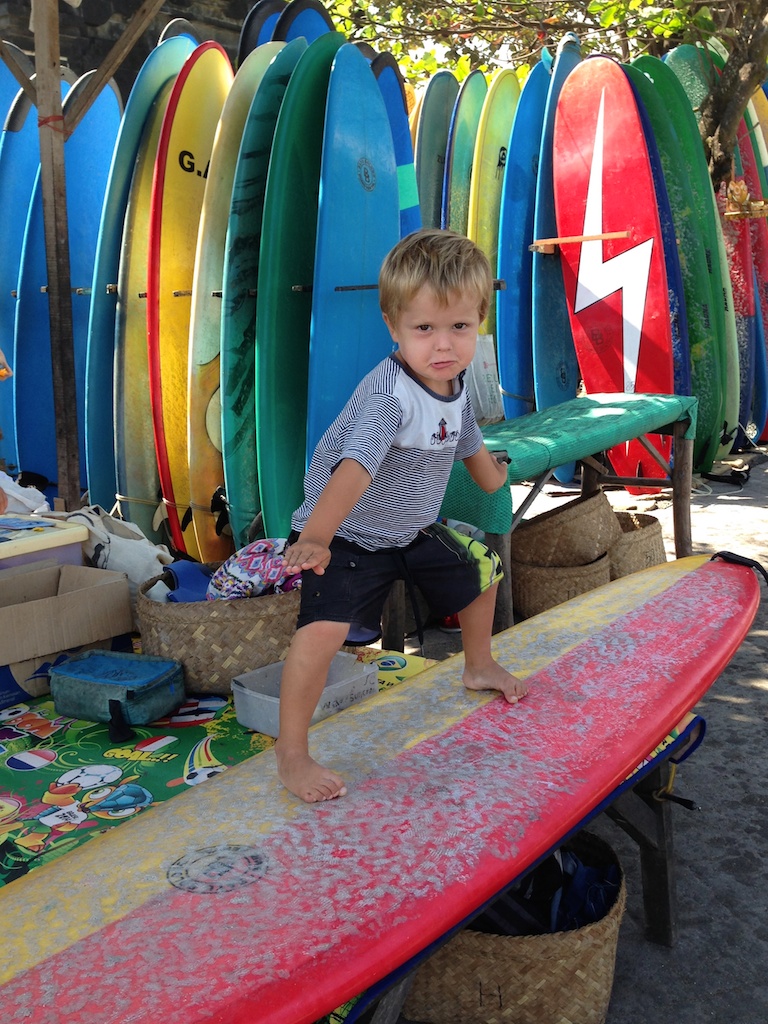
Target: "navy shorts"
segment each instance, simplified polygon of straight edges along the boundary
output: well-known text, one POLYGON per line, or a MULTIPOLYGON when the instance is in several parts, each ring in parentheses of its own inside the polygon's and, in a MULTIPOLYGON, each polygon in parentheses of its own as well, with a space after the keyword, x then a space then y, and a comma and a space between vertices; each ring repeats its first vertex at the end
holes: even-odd
POLYGON ((352 623, 378 633, 384 604, 394 582, 401 579, 418 587, 435 616, 444 617, 461 611, 502 578, 501 561, 485 544, 467 537, 438 522, 421 531, 416 539, 405 548, 388 548, 370 551, 336 537, 330 544, 331 559, 324 574, 319 575, 310 570, 303 571, 298 628, 318 620, 352 623))

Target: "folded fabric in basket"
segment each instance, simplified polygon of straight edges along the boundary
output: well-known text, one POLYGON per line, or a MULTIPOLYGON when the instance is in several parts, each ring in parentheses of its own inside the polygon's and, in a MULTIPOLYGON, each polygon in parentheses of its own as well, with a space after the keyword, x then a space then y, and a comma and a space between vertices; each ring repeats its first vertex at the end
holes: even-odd
POLYGON ((301 574, 288 575, 285 570, 283 555, 288 541, 283 538, 268 538, 255 541, 236 552, 214 572, 207 589, 207 600, 253 597, 268 593, 282 593, 300 586, 301 574))

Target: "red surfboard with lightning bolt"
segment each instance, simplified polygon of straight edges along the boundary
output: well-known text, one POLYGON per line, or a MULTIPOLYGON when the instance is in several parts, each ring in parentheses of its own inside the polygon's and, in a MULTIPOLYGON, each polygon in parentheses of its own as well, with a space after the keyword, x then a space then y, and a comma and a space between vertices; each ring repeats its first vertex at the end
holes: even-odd
MULTIPOLYGON (((566 298, 580 370, 586 392, 673 393, 673 356, 669 296, 661 230, 648 149, 632 89, 619 64, 610 58, 598 56, 583 61, 566 80, 559 98, 554 134, 554 192, 558 237, 578 237, 581 241, 560 243, 566 298)), ((662 478, 665 472, 641 443, 636 440, 611 451, 608 455, 618 475, 662 478)), ((669 456, 669 440, 655 434, 650 440, 666 460, 669 456)))

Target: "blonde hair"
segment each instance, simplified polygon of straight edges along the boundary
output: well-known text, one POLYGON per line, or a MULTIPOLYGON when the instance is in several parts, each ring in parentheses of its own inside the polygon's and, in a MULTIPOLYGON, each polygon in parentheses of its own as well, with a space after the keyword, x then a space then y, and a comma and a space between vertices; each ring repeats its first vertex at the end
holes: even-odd
POLYGON ((481 321, 486 318, 493 290, 493 277, 488 259, 479 247, 467 237, 449 230, 423 229, 412 233, 395 245, 385 258, 379 274, 379 300, 382 311, 392 323, 424 285, 431 289, 439 302, 446 304, 457 295, 475 295, 481 321))

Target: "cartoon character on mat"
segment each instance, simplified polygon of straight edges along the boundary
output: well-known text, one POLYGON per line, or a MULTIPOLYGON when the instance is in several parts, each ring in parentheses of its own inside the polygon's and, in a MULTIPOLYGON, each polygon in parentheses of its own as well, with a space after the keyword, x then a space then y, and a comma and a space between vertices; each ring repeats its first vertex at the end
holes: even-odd
POLYGON ((121 819, 138 813, 153 802, 152 793, 136 783, 138 776, 130 776, 119 785, 113 785, 121 778, 122 770, 114 765, 86 765, 65 772, 49 785, 36 803, 25 806, 13 796, 0 796, 0 883, 5 884, 27 873, 39 861, 62 852, 82 840, 71 835, 78 830, 91 830, 105 819, 121 819))

